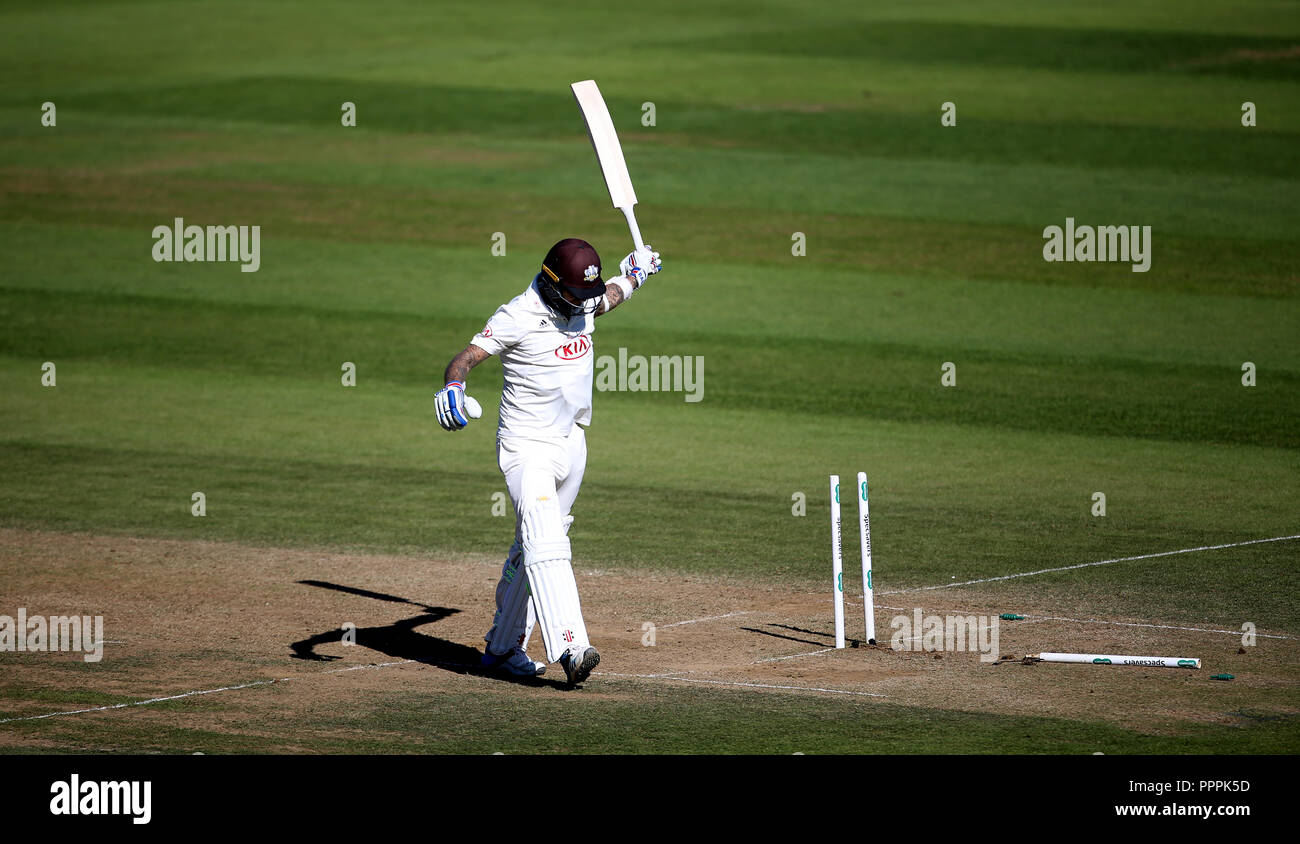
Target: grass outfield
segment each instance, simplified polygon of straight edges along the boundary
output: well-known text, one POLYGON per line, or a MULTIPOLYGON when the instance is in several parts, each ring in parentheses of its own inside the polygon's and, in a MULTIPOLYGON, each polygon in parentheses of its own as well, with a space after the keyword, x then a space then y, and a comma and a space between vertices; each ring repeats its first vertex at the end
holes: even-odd
MULTIPOLYGON (((492 359, 469 379, 487 418, 453 438, 432 421, 432 396, 445 365, 501 303, 523 290, 549 244, 570 234, 591 239, 611 267, 629 246, 621 215, 611 210, 567 83, 595 76, 609 101, 640 200, 638 220, 666 266, 627 307, 598 322, 595 353, 701 356, 704 400, 687 404, 680 393, 599 393, 573 533, 579 567, 665 577, 709 577, 817 591, 828 581, 826 475, 870 472, 878 590, 900 590, 1118 558, 1300 534, 1300 204, 1300 12, 1274 3, 908 4, 760 4, 738 20, 728 6, 639 4, 645 48, 617 49, 630 19, 593 6, 587 31, 527 4, 372 3, 249 3, 6 3, 0 20, 0 249, 0 528, 439 557, 503 552, 511 526, 491 510, 502 483, 492 451, 500 366, 492 359), (150 261, 151 229, 179 215, 188 223, 262 225, 261 269, 150 261), (1155 244, 1149 273, 1121 264, 1044 263, 1042 229, 1070 216, 1085 224, 1151 225, 1155 244), (357 103, 358 127, 337 125, 342 101, 357 103), (39 125, 43 101, 58 105, 58 128, 39 125), (957 127, 939 126, 942 102, 957 103, 957 127), (58 387, 41 387, 42 362, 57 364, 58 387), (1257 104, 1258 127, 1240 126, 1244 100, 1257 104), (205 492, 208 516, 190 516, 190 494, 205 492), (357 387, 340 386, 343 362, 357 364, 357 387), (807 256, 791 256, 792 233, 807 235, 807 256), (644 101, 655 102, 657 126, 640 125, 644 101), (940 385, 943 363, 956 364, 957 386, 940 385), (1257 367, 1257 387, 1241 386, 1245 361, 1257 367), (506 256, 491 254, 493 233, 507 235, 506 256), (1092 516, 1093 493, 1106 494, 1106 516, 1092 516)), ((1043 575, 1020 585, 1074 614, 1300 636, 1300 542, 1284 541, 1043 575)), ((812 750, 1072 752, 1068 720, 945 710, 953 734, 931 732, 916 708, 882 703, 883 730, 865 748, 851 726, 861 706, 800 696, 780 702, 768 732, 812 750)), ((786 752, 786 746, 736 729, 724 713, 774 705, 747 692, 698 688, 665 697, 628 682, 591 707, 590 752, 786 752), (638 744, 634 701, 654 696, 654 719, 689 725, 666 744, 638 744)), ((1115 752, 1297 752, 1296 706, 1266 699, 1271 720, 1241 728, 1186 720, 1150 734, 1099 722, 1115 752)), ((488 720, 502 699, 468 688, 378 726, 391 738, 363 748, 328 737, 292 750, 487 750, 488 730, 448 740, 450 712, 488 720)), ((189 746, 145 737, 118 718, 17 733, 20 749, 189 746)), ((32 679, 0 686, 16 712, 79 702, 32 679)), ((548 704, 519 712, 544 750, 562 750, 548 704)), ((30 598, 1 589, 4 613, 30 598)), ((1292 638, 1261 645, 1294 653, 1292 638)))

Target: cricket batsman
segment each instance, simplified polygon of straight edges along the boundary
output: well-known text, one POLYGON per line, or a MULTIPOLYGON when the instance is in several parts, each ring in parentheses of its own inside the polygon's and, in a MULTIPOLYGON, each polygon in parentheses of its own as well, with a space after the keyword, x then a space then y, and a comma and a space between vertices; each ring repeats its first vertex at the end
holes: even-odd
POLYGON ((661 267, 658 253, 646 246, 622 259, 619 277, 605 282, 597 250, 584 240, 569 237, 552 246, 528 289, 497 310, 480 333, 448 363, 435 403, 439 423, 448 431, 460 431, 481 414, 477 401, 465 395, 469 370, 494 354, 501 355, 503 384, 496 448, 498 465, 504 476, 516 515, 515 535, 496 588, 496 612, 487 636, 483 665, 525 677, 543 674, 547 665, 526 655, 532 628, 540 623, 547 663, 560 662, 572 687, 585 680, 601 659, 588 638, 573 570, 568 530, 573 520, 570 512, 582 482, 586 459, 585 429, 591 421, 594 356, 592 341, 595 320, 626 301, 661 267))

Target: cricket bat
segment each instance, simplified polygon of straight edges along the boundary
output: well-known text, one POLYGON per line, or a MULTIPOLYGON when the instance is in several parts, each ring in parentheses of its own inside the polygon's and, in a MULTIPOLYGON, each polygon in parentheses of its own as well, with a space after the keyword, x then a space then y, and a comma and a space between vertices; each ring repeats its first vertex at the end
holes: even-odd
POLYGON ((602 95, 594 79, 571 84, 572 91, 583 116, 591 142, 599 162, 614 207, 624 212, 636 249, 641 250, 645 246, 633 211, 637 201, 618 137, 602 95))

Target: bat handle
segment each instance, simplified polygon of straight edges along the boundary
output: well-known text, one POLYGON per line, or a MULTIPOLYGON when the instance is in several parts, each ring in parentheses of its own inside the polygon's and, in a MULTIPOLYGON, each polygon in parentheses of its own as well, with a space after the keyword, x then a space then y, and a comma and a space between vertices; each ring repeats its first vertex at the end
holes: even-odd
POLYGON ((635 246, 639 250, 644 249, 644 243, 635 217, 633 205, 620 208, 625 215, 635 246))

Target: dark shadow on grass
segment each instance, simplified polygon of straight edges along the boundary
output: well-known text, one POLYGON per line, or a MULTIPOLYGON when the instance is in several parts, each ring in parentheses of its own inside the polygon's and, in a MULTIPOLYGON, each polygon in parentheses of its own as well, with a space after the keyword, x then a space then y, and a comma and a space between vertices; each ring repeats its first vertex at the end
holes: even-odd
POLYGON ((315 580, 304 580, 297 583, 390 602, 410 604, 424 610, 420 614, 379 627, 357 627, 354 632, 338 628, 326 631, 290 644, 292 658, 313 661, 333 661, 341 658, 333 655, 317 653, 316 648, 321 645, 342 642, 346 633, 355 636, 354 644, 399 660, 411 660, 461 674, 473 674, 524 685, 566 687, 562 682, 532 677, 521 677, 504 672, 485 669, 481 664, 482 651, 471 647, 417 631, 417 627, 438 622, 462 610, 423 604, 401 597, 315 580))

